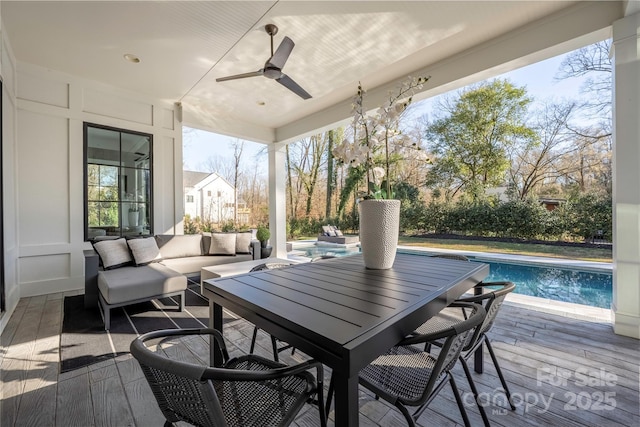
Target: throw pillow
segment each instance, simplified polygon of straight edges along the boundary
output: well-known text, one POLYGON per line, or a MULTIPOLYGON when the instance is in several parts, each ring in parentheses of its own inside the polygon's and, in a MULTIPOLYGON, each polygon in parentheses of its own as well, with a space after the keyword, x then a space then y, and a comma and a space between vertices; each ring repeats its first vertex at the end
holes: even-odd
POLYGON ((236 234, 236 245, 235 252, 238 254, 251 254, 251 249, 250 249, 252 237, 252 232, 240 232, 236 234))
POLYGON ((132 259, 126 240, 123 237, 118 239, 110 240, 104 240, 97 242, 93 245, 101 260, 105 270, 115 269, 127 265, 131 265, 132 259))
POLYGON ((236 255, 236 233, 211 233, 211 245, 209 251, 210 255, 236 255))
POLYGON ((331 231, 330 226, 326 225, 328 226, 322 226, 323 234, 326 236, 331 236, 331 234, 329 234, 331 231))
POLYGON ((146 265, 152 262, 161 260, 160 251, 154 237, 149 237, 147 238, 140 238, 128 240, 127 242, 133 256, 136 266, 146 265))
POLYGON ((335 235, 338 237, 343 237, 343 233, 339 230, 335 230, 335 235))
POLYGON ((190 235, 157 235, 155 236, 158 247, 160 250, 164 259, 180 258, 203 255, 202 245, 201 247, 202 236, 199 234, 194 234, 190 235))

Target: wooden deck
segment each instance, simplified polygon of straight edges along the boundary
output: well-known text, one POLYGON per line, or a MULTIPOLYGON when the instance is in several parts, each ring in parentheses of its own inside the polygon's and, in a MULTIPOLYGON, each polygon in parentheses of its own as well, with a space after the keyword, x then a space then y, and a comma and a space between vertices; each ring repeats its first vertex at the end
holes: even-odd
MULTIPOLYGON (((475 374, 476 383, 489 402, 487 410, 493 426, 639 426, 640 341, 615 335, 610 324, 542 312, 509 302, 503 308, 490 335, 517 407, 515 411, 507 410, 499 385, 494 369, 487 354, 484 374, 475 374)), ((63 294, 21 299, 2 336, 1 371, 2 378, 1 426, 162 426, 162 416, 136 362, 128 355, 63 374, 59 373, 59 352, 63 294)), ((362 390, 360 402, 361 426, 401 426, 406 424, 399 412, 362 390)), ((419 419, 421 426, 456 426, 463 424, 450 389, 446 387, 419 419)), ((240 319, 224 332, 234 351, 248 350, 252 325, 240 319)), ((461 366, 455 369, 458 385, 468 403, 468 411, 473 425, 483 425, 470 396, 461 366)), ((316 407, 307 406, 294 423, 298 427, 319 425, 316 407)), ((264 336, 261 351, 268 355, 268 340, 264 336)), ((297 353, 292 358, 299 360, 305 356, 297 353)))

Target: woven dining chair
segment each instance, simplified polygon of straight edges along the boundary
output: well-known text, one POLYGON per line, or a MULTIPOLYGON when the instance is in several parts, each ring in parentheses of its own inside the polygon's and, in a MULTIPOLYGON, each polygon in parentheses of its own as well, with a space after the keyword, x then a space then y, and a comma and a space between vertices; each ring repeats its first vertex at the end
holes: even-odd
MULTIPOLYGON (((291 349, 292 356, 295 352, 295 348, 288 344, 280 346, 278 345, 279 339, 272 335, 270 335, 271 342, 274 361, 279 362, 279 353, 286 350, 291 349)), ((256 266, 251 269, 250 272, 254 272, 273 269, 282 268, 288 266, 292 264, 286 263, 264 263, 256 266)), ((252 354, 254 353, 259 328, 254 326, 250 348, 249 353, 252 354)))
MULTIPOLYGON (((478 401, 479 394, 468 365, 467 360, 485 343, 508 401, 511 409, 515 410, 510 391, 501 370, 487 334, 492 327, 501 306, 507 294, 513 291, 516 286, 512 282, 504 281, 497 282, 481 282, 473 288, 475 293, 482 292, 477 295, 463 296, 455 301, 458 302, 482 304, 487 314, 483 321, 472 334, 468 335, 459 357, 470 387, 478 406, 484 425, 488 427, 490 423, 483 404, 478 401)), ((466 312, 451 305, 416 329, 416 334, 423 334, 438 330, 458 322, 460 318, 466 316, 466 312)), ((426 343, 425 349, 429 350, 429 345, 441 346, 443 344, 437 340, 426 343)))
MULTIPOLYGON (((467 319, 461 319, 445 328, 425 334, 414 333, 404 339, 359 372, 359 383, 380 398, 396 406, 404 416, 409 426, 414 427, 417 419, 448 382, 452 389, 465 426, 470 427, 470 422, 451 370, 459 359, 459 355, 468 336, 485 318, 485 309, 479 304, 453 302, 450 307, 466 308, 468 315, 467 319), (442 340, 442 348, 436 357, 423 349, 424 343, 436 340, 442 340), (412 414, 408 407, 418 407, 412 414)), ((333 395, 333 377, 328 390, 326 414, 329 412, 333 395)))
POLYGON ((290 367, 252 354, 230 359, 222 335, 214 329, 173 329, 150 332, 135 339, 130 346, 131 353, 139 363, 146 379, 166 420, 165 427, 171 426, 176 422, 183 421, 197 426, 240 427, 286 426, 292 423, 302 407, 316 396, 321 426, 326 427, 323 398, 323 368, 321 363, 311 360, 290 367), (211 346, 214 339, 221 348, 224 364, 220 367, 210 367, 203 363, 199 364, 179 360, 164 354, 164 350, 181 343, 175 339, 191 339, 196 336, 210 338, 211 346), (160 343, 148 348, 145 342, 159 339, 160 343))

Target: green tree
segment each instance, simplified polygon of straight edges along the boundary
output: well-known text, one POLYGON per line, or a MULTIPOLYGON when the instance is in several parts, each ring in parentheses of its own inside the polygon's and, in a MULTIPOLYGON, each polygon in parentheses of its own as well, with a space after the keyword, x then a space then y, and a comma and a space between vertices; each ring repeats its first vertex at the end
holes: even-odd
POLYGON ((433 166, 427 176, 427 185, 431 187, 443 187, 451 196, 462 190, 477 194, 487 187, 503 184, 510 164, 508 153, 509 148, 518 142, 533 139, 536 133, 525 124, 525 116, 531 100, 527 95, 525 88, 516 87, 506 80, 496 80, 482 83, 459 92, 457 99, 450 98, 440 102, 439 108, 443 113, 427 128, 427 144, 434 157, 433 166))
POLYGON ((326 134, 320 134, 309 137, 310 145, 306 147, 308 151, 306 153, 309 159, 309 167, 307 173, 302 169, 298 171, 299 175, 302 179, 307 195, 305 214, 307 216, 311 215, 312 203, 316 187, 318 182, 319 174, 323 161, 328 138, 327 138, 326 134))
POLYGON ((236 226, 238 223, 238 191, 239 181, 241 173, 240 167, 242 154, 244 147, 244 141, 237 139, 230 145, 233 147, 233 156, 234 164, 233 175, 234 197, 234 217, 233 222, 236 226))
POLYGON ((612 200, 599 194, 589 193, 580 193, 576 196, 571 198, 566 206, 567 224, 572 235, 581 237, 588 240, 595 236, 599 236, 610 241, 612 237, 612 200))
MULTIPOLYGON (((608 39, 577 50, 567 55, 563 61, 556 75, 556 79, 561 80, 579 77, 587 77, 580 89, 581 94, 587 98, 579 108, 584 117, 579 126, 568 127, 575 135, 576 140, 581 141, 581 151, 589 156, 591 152, 601 157, 597 180, 607 192, 611 195, 611 179, 612 173, 610 160, 613 142, 612 133, 612 99, 613 77, 613 60, 610 54, 612 47, 612 40, 608 39)), ((588 159, 583 170, 591 169, 588 159)))
POLYGON ((539 194, 545 183, 555 183, 560 177, 572 173, 575 168, 575 162, 571 161, 579 144, 573 140, 575 135, 567 129, 577 107, 575 103, 552 104, 543 104, 540 110, 535 113, 532 125, 538 137, 530 143, 516 146, 511 154, 511 165, 508 176, 509 185, 511 189, 511 196, 520 200, 525 200, 530 197, 539 194))
POLYGON ((332 213, 332 203, 333 191, 335 187, 336 182, 336 178, 334 168, 334 161, 332 151, 334 142, 334 138, 337 131, 329 130, 327 136, 327 175, 326 196, 326 200, 325 217, 330 217, 332 213))
POLYGON ((591 97, 588 102, 583 106, 595 113, 600 117, 611 117, 612 96, 613 62, 610 54, 612 45, 612 40, 608 39, 574 51, 567 55, 561 64, 555 79, 562 80, 576 77, 589 76, 583 84, 581 88, 581 92, 591 97))
POLYGON ((338 216, 342 218, 348 203, 352 195, 356 195, 358 186, 364 178, 366 174, 366 169, 361 165, 354 167, 349 167, 347 171, 347 176, 341 191, 338 207, 338 216))

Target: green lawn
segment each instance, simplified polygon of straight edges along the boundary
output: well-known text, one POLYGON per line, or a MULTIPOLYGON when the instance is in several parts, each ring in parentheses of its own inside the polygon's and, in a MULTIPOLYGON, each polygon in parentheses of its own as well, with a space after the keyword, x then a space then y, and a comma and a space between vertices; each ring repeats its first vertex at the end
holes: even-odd
MULTIPOLYGON (((400 236, 399 241, 399 245, 426 247, 438 249, 451 249, 469 251, 515 254, 522 255, 551 257, 589 261, 604 262, 612 262, 612 251, 609 249, 604 249, 573 246, 565 246, 538 244, 522 243, 513 243, 489 241, 462 240, 452 239, 435 239, 416 237, 410 237, 400 236)), ((314 240, 315 236, 301 237, 300 240, 314 240)))
POLYGON ((402 236, 398 239, 400 245, 472 251, 500 253, 561 258, 603 262, 612 262, 612 251, 609 249, 591 248, 575 246, 563 246, 539 244, 521 243, 514 243, 487 241, 461 240, 445 239, 434 239, 402 236))

